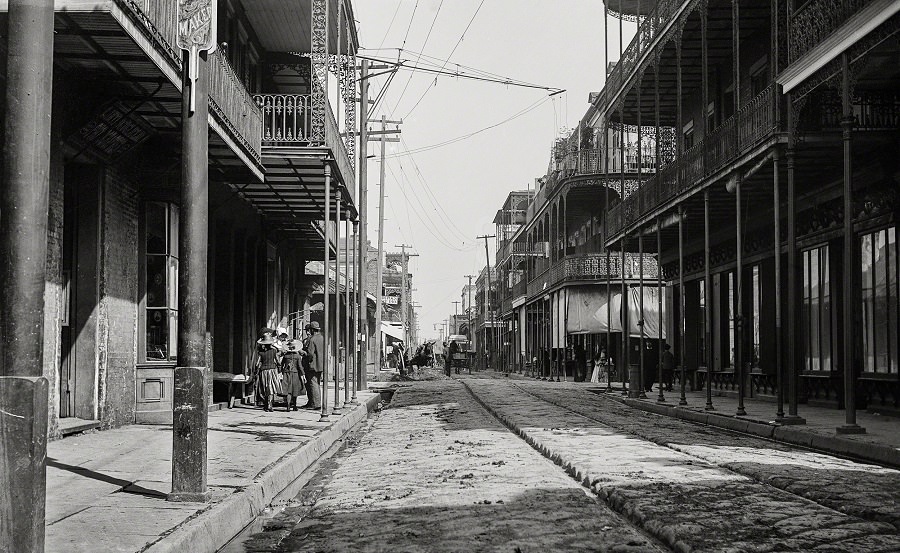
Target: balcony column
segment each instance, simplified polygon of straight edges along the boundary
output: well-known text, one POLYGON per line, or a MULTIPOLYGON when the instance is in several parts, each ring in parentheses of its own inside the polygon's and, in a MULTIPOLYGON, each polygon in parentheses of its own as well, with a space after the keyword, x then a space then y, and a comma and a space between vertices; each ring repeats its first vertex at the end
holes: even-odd
MULTIPOLYGON (((328 23, 329 13, 328 0, 311 0, 311 51, 310 55, 311 69, 311 116, 310 141, 325 144, 325 132, 328 104, 328 68, 329 64, 328 41, 328 23)), ((328 332, 324 328, 322 332, 328 332)))
MULTIPOLYGON (((323 298, 323 315, 324 323, 321 330, 324 339, 323 364, 323 373, 321 378, 322 394, 320 422, 329 422, 329 415, 327 403, 328 395, 328 379, 329 341, 332 336, 329 325, 331 317, 330 312, 329 276, 330 258, 331 226, 331 166, 327 163, 324 168, 324 208, 323 212, 324 224, 324 242, 323 261, 324 275, 323 298)), ((317 2, 325 0, 313 0, 314 5, 317 2)), ((381 332, 379 327, 375 332, 381 332)))
POLYGON ((736 231, 736 262, 735 277, 736 288, 734 296, 735 306, 735 342, 734 346, 735 366, 735 374, 738 379, 738 403, 736 415, 741 416, 746 415, 744 403, 745 389, 745 370, 743 360, 743 296, 742 292, 743 270, 743 238, 741 178, 738 174, 735 183, 736 231))
POLYGON ((788 146, 786 154, 787 176, 787 222, 787 256, 787 367, 786 375, 788 383, 787 389, 788 399, 788 414, 785 418, 791 423, 801 424, 805 422, 798 414, 797 405, 798 401, 797 390, 797 366, 798 362, 797 343, 800 338, 797 331, 797 312, 798 308, 797 287, 796 209, 795 200, 795 133, 794 124, 796 108, 793 103, 789 94, 787 101, 789 107, 787 111, 788 123, 788 146))
POLYGON ((369 60, 362 60, 360 77, 359 140, 358 156, 359 160, 358 214, 359 220, 358 260, 357 265, 358 277, 358 328, 359 336, 357 342, 359 347, 356 388, 367 389, 368 328, 367 291, 368 243, 367 239, 368 227, 368 136, 367 131, 368 117, 368 72, 369 60))
POLYGON ((8 26, 5 140, 3 148, 3 184, 0 188, 0 250, 5 261, 0 272, 0 302, 4 307, 0 315, 0 551, 44 552, 45 530, 46 465, 49 391, 47 378, 43 376, 44 318, 44 295, 47 259, 47 233, 50 181, 54 6, 51 0, 11 0, 8 9, 8 26))
POLYGON ((352 270, 350 262, 350 243, 349 239, 350 235, 351 215, 349 209, 346 209, 344 215, 345 230, 344 235, 344 277, 345 287, 344 296, 345 300, 344 347, 343 355, 344 363, 344 405, 350 405, 350 365, 352 357, 351 320, 353 312, 350 295, 352 270))
MULTIPOLYGON (((609 130, 608 120, 605 120, 602 131, 601 144, 601 152, 603 163, 604 195, 603 241, 606 245, 609 236, 609 174, 608 136, 609 130)), ((606 337, 604 346, 606 351, 607 367, 607 392, 611 391, 610 366, 609 360, 611 356, 611 312, 612 308, 611 293, 611 257, 609 247, 604 245, 606 263, 607 321, 606 337)), ((606 38, 606 6, 604 2, 604 35, 606 38)), ((605 59, 608 46, 604 47, 605 59)), ((609 64, 605 61, 605 65, 609 64)))
POLYGON ((711 293, 712 282, 710 266, 710 240, 709 233, 710 229, 709 188, 703 190, 704 208, 704 300, 705 334, 704 339, 705 343, 707 372, 706 377, 706 401, 705 410, 710 411, 715 410, 712 401, 712 374, 713 370, 712 337, 712 322, 711 293))
MULTIPOLYGON (((210 498, 207 486, 207 432, 208 416, 206 339, 207 327, 207 297, 209 193, 208 184, 208 65, 205 52, 196 57, 198 65, 198 79, 192 82, 186 70, 183 75, 182 125, 183 139, 180 230, 179 234, 178 301, 178 345, 177 364, 174 370, 173 414, 172 489, 168 497, 169 501, 206 501, 210 498), (190 95, 187 90, 195 86, 195 110, 191 111, 190 95)), ((189 61, 189 53, 182 55, 186 66, 189 61)))
POLYGON ((684 252, 683 248, 684 236, 683 224, 685 215, 682 203, 678 207, 678 252, 679 288, 679 310, 678 325, 676 330, 678 334, 679 346, 680 380, 680 394, 679 405, 684 406, 688 404, 685 393, 686 382, 685 357, 685 341, 684 337, 685 329, 685 300, 684 277, 684 252))
POLYGON ((625 266, 626 258, 625 253, 627 234, 623 229, 623 234, 620 240, 621 287, 620 312, 620 316, 622 332, 622 395, 628 395, 628 390, 635 384, 629 380, 627 388, 626 386, 626 379, 628 379, 629 368, 629 350, 628 301, 626 284, 625 279, 625 266))
POLYGON ((340 224, 341 220, 340 207, 341 188, 339 184, 336 188, 336 194, 334 210, 335 250, 334 266, 335 270, 334 285, 334 301, 335 307, 333 341, 334 377, 334 401, 332 414, 339 416, 342 408, 340 394, 341 360, 341 320, 340 267, 341 247, 340 224))
POLYGON ((638 383, 639 387, 636 398, 647 399, 645 391, 646 385, 644 374, 645 368, 645 321, 644 317, 645 313, 644 308, 644 257, 643 240, 644 230, 639 228, 638 231, 638 238, 639 256, 638 260, 639 284, 639 315, 638 326, 640 334, 639 339, 639 346, 640 350, 638 363, 639 367, 638 383))
MULTIPOLYGON (((638 388, 637 397, 643 399, 647 397, 645 391, 646 385, 644 381, 645 375, 645 346, 644 315, 643 244, 643 230, 638 227, 639 258, 638 260, 639 268, 639 316, 638 325, 640 333, 639 344, 640 349, 638 363, 639 368, 638 375, 638 388)), ((645 205, 643 201, 645 196, 643 177, 642 138, 642 84, 643 76, 641 72, 637 78, 637 142, 636 146, 637 176, 639 190, 638 199, 638 212, 634 218, 639 219, 643 214, 645 205)))
MULTIPOLYGON (((352 275, 353 275, 354 292, 352 296, 354 303, 349 313, 359 313, 361 302, 365 302, 365 297, 360 284, 360 273, 359 269, 360 265, 359 254, 359 219, 353 220, 353 257, 352 261, 353 267, 352 275)), ((360 321, 358 317, 348 331, 348 339, 352 345, 352 353, 353 365, 351 373, 352 377, 351 383, 352 394, 350 402, 353 405, 360 405, 357 396, 357 391, 359 387, 360 379, 360 373, 364 368, 361 364, 361 348, 359 346, 358 336, 350 334, 358 329, 360 321)))
POLYGON ((663 390, 664 375, 663 374, 663 350, 664 342, 662 332, 664 322, 662 317, 663 311, 662 289, 663 291, 662 278, 661 249, 661 220, 658 215, 656 219, 657 271, 657 304, 658 324, 657 328, 658 336, 658 396, 657 400, 660 404, 665 402, 663 390))
POLYGON ((841 120, 843 153, 843 256, 842 302, 844 315, 842 324, 843 336, 843 357, 845 422, 835 430, 840 434, 860 434, 866 432, 865 428, 858 425, 856 421, 856 397, 854 361, 854 348, 856 344, 854 330, 857 317, 854 314, 854 277, 856 269, 855 238, 853 227, 852 166, 852 129, 855 120, 851 106, 850 75, 848 54, 844 52, 841 57, 842 71, 842 101, 843 115, 841 120))
POLYGON ((773 200, 774 252, 775 330, 776 374, 776 399, 777 403, 776 422, 780 422, 785 418, 784 407, 784 380, 783 372, 784 368, 782 348, 783 341, 782 332, 782 307, 783 301, 782 296, 781 277, 782 273, 781 260, 780 190, 779 173, 780 151, 777 146, 773 152, 773 200))

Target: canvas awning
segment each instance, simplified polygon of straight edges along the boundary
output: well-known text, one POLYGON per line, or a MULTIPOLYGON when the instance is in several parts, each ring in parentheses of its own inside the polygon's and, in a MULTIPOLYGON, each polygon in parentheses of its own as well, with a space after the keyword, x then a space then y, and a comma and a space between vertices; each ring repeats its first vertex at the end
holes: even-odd
MULTIPOLYGON (((613 290, 609 300, 605 287, 584 286, 571 288, 568 293, 566 320, 566 333, 571 334, 589 334, 611 332, 622 332, 622 294, 613 290)), ((643 290, 644 300, 644 337, 655 339, 659 338, 661 319, 658 306, 658 288, 646 286, 643 290)), ((627 291, 628 300, 627 311, 628 332, 633 337, 640 337, 641 333, 638 323, 640 316, 640 301, 641 289, 637 287, 629 287, 627 291)), ((662 332, 665 339, 665 327, 662 332)))
POLYGON ((381 332, 386 335, 390 336, 398 340, 405 341, 405 335, 404 331, 400 328, 394 326, 382 321, 381 326, 381 332))

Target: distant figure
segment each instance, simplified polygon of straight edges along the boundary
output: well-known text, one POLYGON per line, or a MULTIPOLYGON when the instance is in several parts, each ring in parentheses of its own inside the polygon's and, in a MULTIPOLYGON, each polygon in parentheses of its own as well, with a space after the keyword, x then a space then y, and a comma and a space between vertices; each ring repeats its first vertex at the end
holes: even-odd
POLYGON ((575 364, 573 377, 576 382, 584 382, 586 375, 586 366, 587 362, 586 357, 586 353, 581 343, 575 343, 574 348, 574 360, 575 364))
POLYGON ((667 391, 672 391, 673 387, 674 373, 676 364, 674 356, 671 351, 671 346, 667 343, 663 345, 664 349, 662 356, 663 382, 665 385, 667 391))
POLYGON ((269 412, 273 411, 273 404, 275 395, 279 392, 281 378, 279 373, 276 359, 277 351, 274 346, 275 340, 271 335, 267 334, 257 341, 258 347, 258 355, 256 363, 256 368, 258 376, 259 388, 264 403, 263 410, 269 412))
POLYGON ((302 369, 301 356, 304 354, 300 340, 291 340, 284 343, 284 351, 281 361, 281 372, 283 380, 282 389, 282 393, 286 395, 286 411, 292 410, 296 411, 298 407, 296 403, 298 397, 306 394, 305 385, 306 379, 302 369))

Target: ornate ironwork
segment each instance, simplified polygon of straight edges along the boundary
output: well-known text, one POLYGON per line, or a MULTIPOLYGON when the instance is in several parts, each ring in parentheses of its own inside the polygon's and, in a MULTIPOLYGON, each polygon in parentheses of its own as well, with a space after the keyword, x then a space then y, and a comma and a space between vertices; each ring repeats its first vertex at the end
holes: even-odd
POLYGON ((344 104, 345 126, 345 145, 351 166, 355 171, 356 163, 355 157, 356 151, 356 102, 357 98, 356 89, 356 58, 352 55, 343 55, 343 66, 341 87, 344 104))
POLYGON ((310 115, 310 95, 274 94, 256 94, 254 99, 262 114, 263 120, 263 141, 271 143, 302 143, 307 146, 310 141, 311 120, 310 115))
POLYGON ((311 141, 325 144, 326 120, 328 116, 327 95, 327 86, 329 65, 328 42, 328 0, 312 0, 311 21, 311 54, 310 52, 312 89, 311 102, 311 128, 310 137, 311 141))
POLYGON ((803 5, 800 9, 793 13, 790 20, 791 29, 790 36, 790 62, 795 61, 821 42, 832 33, 839 28, 850 18, 868 5, 873 0, 812 0, 803 5))

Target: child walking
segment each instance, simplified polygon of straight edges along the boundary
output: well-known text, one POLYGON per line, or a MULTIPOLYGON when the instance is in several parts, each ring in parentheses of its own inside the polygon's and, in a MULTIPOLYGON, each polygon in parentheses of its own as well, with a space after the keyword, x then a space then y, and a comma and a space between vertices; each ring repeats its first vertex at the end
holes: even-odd
POLYGON ((296 403, 298 396, 305 395, 305 384, 306 380, 301 367, 301 356, 306 354, 302 348, 302 344, 300 340, 292 340, 285 343, 284 350, 281 361, 281 373, 283 378, 282 393, 286 395, 286 411, 294 410, 298 410, 296 403))
POLYGON ((258 340, 257 373, 259 376, 259 390, 264 401, 264 411, 273 412, 273 404, 275 396, 278 392, 281 377, 278 371, 278 367, 276 357, 277 352, 274 346, 274 340, 270 334, 266 334, 264 337, 258 340))

